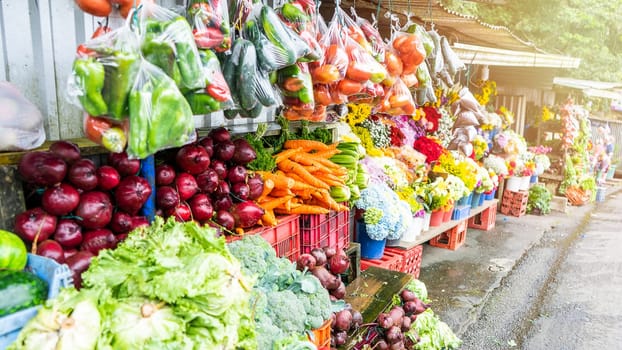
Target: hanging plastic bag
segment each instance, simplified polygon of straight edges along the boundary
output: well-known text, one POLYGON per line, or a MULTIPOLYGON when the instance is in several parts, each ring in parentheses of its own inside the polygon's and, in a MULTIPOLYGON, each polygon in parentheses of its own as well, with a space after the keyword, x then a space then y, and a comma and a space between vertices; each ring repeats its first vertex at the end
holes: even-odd
POLYGON ((141 35, 141 50, 143 55, 148 61, 162 69, 175 83, 181 90, 192 90, 205 88, 205 79, 199 54, 190 26, 185 18, 167 9, 151 3, 145 3, 139 11, 139 31, 141 35))
POLYGON ((346 73, 346 78, 364 84, 368 82, 374 83, 380 83, 387 77, 387 70, 379 63, 355 41, 348 37, 346 40, 346 50, 348 55, 349 61, 348 67, 346 73))
POLYGON ((310 118, 315 110, 315 105, 313 87, 311 77, 307 63, 299 63, 287 67, 278 71, 277 82, 283 96, 283 103, 285 108, 284 115, 288 120, 297 120, 310 118))
POLYGON ((129 116, 129 129, 127 154, 134 158, 144 158, 166 148, 179 147, 195 140, 196 136, 191 108, 173 80, 160 69, 147 61, 143 60, 140 66, 138 75, 130 93, 129 102, 130 111, 129 116))
POLYGON ((416 109, 416 106, 411 93, 407 86, 403 83, 401 79, 397 79, 395 83, 388 91, 379 107, 378 112, 385 113, 393 116, 404 115, 413 115, 416 109))
POLYGON ((447 70, 451 77, 454 77, 458 71, 466 69, 466 66, 453 50, 450 46, 448 41, 446 37, 442 36, 440 42, 441 50, 447 70))
POLYGON ((367 20, 357 15, 352 7, 352 12, 356 23, 364 34, 371 47, 371 52, 374 58, 379 62, 384 62, 385 58, 385 54, 386 46, 381 35, 375 25, 374 25, 367 20))
POLYGON ((122 120, 128 116, 128 95, 136 76, 140 62, 139 38, 130 28, 127 21, 124 26, 88 41, 82 45, 73 63, 72 72, 69 78, 66 91, 70 102, 83 108, 88 115, 106 117, 117 120, 122 120))
POLYGON ((393 37, 392 42, 392 46, 403 62, 403 74, 409 74, 415 72, 417 68, 424 60, 426 56, 425 49, 421 40, 414 34, 403 32, 396 32, 393 37))
POLYGON ((312 76, 314 84, 335 84, 345 78, 349 62, 349 59, 346 50, 345 41, 341 32, 339 12, 336 12, 321 40, 320 44, 324 49, 324 56, 317 67, 312 72, 312 76))
POLYGON ((233 101, 230 89, 226 82, 221 70, 219 61, 214 53, 209 50, 199 50, 203 67, 204 73, 206 77, 206 88, 186 95, 186 97, 194 114, 208 114, 217 111, 233 107, 233 101))
POLYGON ((113 153, 118 153, 123 152, 127 144, 127 135, 129 131, 129 123, 127 118, 121 122, 112 120, 108 118, 96 117, 85 114, 83 120, 83 131, 85 136, 90 140, 97 144, 102 146, 109 151, 113 153))
POLYGON ((374 52, 371 45, 368 41, 364 33, 354 20, 344 11, 340 8, 337 8, 335 11, 341 13, 341 24, 343 24, 343 28, 347 34, 349 38, 353 40, 369 54, 373 55, 374 52))
POLYGON ((287 48, 277 45, 268 39, 262 28, 259 18, 262 6, 261 4, 255 4, 253 10, 244 24, 244 37, 253 43, 256 51, 258 64, 261 71, 267 73, 275 71, 295 63, 296 59, 295 54, 287 48))
POLYGON ((188 5, 188 20, 192 25, 192 31, 196 45, 201 49, 213 49, 217 52, 224 52, 230 49, 232 40, 231 37, 231 29, 229 23, 229 15, 227 2, 222 0, 191 0, 188 5))
POLYGON ((45 140, 45 133, 43 125, 43 118, 40 112, 36 106, 24 97, 17 87, 10 83, 5 81, 0 81, 0 135, 0 151, 20 151, 33 149, 41 145, 45 140))
POLYGON ((323 51, 316 38, 316 29, 314 23, 317 17, 313 1, 288 0, 281 4, 274 4, 278 12, 286 25, 294 31, 310 48, 310 52, 298 61, 309 62, 318 61, 323 56, 323 51))
POLYGON ((293 30, 286 25, 274 11, 270 6, 262 5, 257 18, 261 29, 271 43, 285 51, 288 65, 290 65, 296 62, 300 59, 312 53, 312 51, 308 44, 293 30))

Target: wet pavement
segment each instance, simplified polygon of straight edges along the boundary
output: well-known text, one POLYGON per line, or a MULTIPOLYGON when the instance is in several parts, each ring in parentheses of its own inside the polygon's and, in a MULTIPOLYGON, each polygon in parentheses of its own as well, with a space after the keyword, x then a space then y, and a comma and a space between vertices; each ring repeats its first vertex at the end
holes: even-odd
POLYGON ((497 213, 496 227, 489 231, 468 229, 465 245, 454 251, 424 245, 420 279, 427 284, 434 311, 465 341, 461 349, 594 349, 603 348, 622 349, 622 304, 616 303, 622 288, 622 216, 617 209, 622 207, 622 181, 609 182, 605 202, 567 208, 566 213, 552 212, 545 216, 528 215, 518 218, 497 213))

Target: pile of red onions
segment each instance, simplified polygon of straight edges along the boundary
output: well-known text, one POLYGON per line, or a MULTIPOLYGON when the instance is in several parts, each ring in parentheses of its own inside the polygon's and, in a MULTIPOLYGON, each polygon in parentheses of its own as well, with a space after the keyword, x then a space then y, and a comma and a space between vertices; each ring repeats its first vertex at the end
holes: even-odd
POLYGON ((51 258, 61 263, 66 263, 74 273, 75 286, 80 287, 80 275, 89 265, 91 258, 103 249, 113 249, 133 228, 149 224, 146 218, 137 214, 150 195, 152 190, 148 182, 137 175, 140 169, 140 161, 128 158, 126 153, 109 154, 108 165, 97 166, 91 159, 82 158, 79 147, 69 141, 57 141, 52 144, 48 151, 36 151, 25 153, 18 165, 18 171, 23 180, 30 186, 35 187, 35 206, 16 216, 14 230, 37 254, 51 258))
POLYGON ((185 145, 177 150, 170 162, 161 164, 156 167, 156 205, 159 215, 166 217, 173 216, 180 221, 193 220, 223 229, 227 232, 239 228, 249 228, 257 224, 263 214, 263 210, 252 201, 261 195, 263 188, 263 180, 257 175, 250 175, 244 166, 256 158, 256 151, 242 138, 233 140, 227 129, 218 128, 210 131, 208 135, 191 144, 185 145))

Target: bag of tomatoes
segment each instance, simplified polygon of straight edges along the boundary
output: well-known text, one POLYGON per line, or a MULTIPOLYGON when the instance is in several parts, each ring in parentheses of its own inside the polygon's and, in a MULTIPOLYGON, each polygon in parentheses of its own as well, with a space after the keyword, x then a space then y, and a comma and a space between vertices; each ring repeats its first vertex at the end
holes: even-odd
POLYGON ((231 28, 229 22, 229 16, 227 0, 191 0, 188 4, 187 15, 188 13, 188 20, 191 24, 195 42, 198 48, 205 49, 213 49, 217 52, 225 52, 230 49, 232 41, 231 28))
POLYGON ((381 103, 380 103, 376 112, 388 114, 393 116, 404 115, 413 115, 416 110, 416 104, 410 91, 401 79, 398 78, 390 89, 389 88, 381 103))

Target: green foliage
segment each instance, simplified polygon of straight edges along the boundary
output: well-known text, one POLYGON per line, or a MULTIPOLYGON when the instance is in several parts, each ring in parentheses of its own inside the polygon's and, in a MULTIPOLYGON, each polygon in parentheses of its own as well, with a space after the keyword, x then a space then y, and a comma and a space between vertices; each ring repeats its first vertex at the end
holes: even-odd
POLYGON ((580 79, 608 81, 622 81, 622 22, 620 18, 619 0, 533 0, 509 1, 503 6, 480 3, 476 4, 455 0, 444 0, 448 6, 461 12, 478 16, 484 22, 507 27, 520 37, 532 42, 546 51, 581 58, 580 67, 568 72, 570 76, 580 79))
POLYGON ((551 211, 550 204, 552 199, 552 195, 544 185, 538 184, 531 187, 529 191, 527 206, 527 212, 533 212, 537 210, 543 215, 547 214, 551 211))

